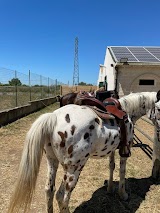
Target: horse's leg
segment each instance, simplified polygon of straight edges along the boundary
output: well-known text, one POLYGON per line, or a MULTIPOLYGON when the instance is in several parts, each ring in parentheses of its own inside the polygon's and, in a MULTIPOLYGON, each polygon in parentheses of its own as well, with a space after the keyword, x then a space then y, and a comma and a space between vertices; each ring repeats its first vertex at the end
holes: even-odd
POLYGON ((113 174, 115 167, 115 150, 114 153, 113 151, 109 157, 109 164, 110 174, 108 182, 107 192, 110 193, 114 192, 113 191, 113 174))
MULTIPOLYGON (((66 158, 64 162, 68 162, 63 165, 64 172, 64 176, 60 187, 56 195, 56 199, 57 199, 60 211, 60 213, 69 213, 69 207, 68 207, 71 194, 72 191, 75 187, 78 181, 79 176, 83 168, 89 157, 90 150, 89 149, 87 155, 84 151, 83 155, 82 154, 81 149, 79 154, 78 152, 74 154, 74 161, 73 158, 71 162, 71 160, 68 161, 66 158)), ((87 148, 86 146, 86 150, 87 152, 87 148)))
MULTIPOLYGON (((58 166, 58 162, 59 163, 55 155, 54 154, 52 149, 51 146, 50 147, 50 149, 45 147, 47 160, 48 170, 47 179, 45 187, 46 200, 47 206, 46 205, 47 209, 47 212, 49 213, 53 213, 53 199, 56 188, 55 190, 55 182, 56 174, 58 166)), ((48 144, 50 145, 50 143, 48 144)))
POLYGON ((56 197, 59 207, 60 213, 69 213, 70 211, 69 212, 69 207, 68 207, 71 194, 72 191, 75 187, 78 181, 79 176, 81 171, 77 170, 76 172, 70 170, 70 171, 65 172, 64 177, 62 181, 61 185, 56 195, 56 197))
POLYGON ((153 159, 153 164, 152 173, 152 177, 156 180, 158 180, 160 177, 160 160, 159 159, 155 159, 154 161, 153 159))
POLYGON ((160 177, 160 141, 159 143, 158 138, 156 133, 157 131, 155 127, 154 139, 153 150, 153 160, 152 158, 153 162, 152 175, 152 177, 156 180, 158 180, 160 177))
POLYGON ((125 157, 120 157, 120 174, 119 189, 119 195, 122 200, 126 200, 128 199, 128 195, 125 190, 125 178, 126 168, 126 164, 127 158, 125 157))

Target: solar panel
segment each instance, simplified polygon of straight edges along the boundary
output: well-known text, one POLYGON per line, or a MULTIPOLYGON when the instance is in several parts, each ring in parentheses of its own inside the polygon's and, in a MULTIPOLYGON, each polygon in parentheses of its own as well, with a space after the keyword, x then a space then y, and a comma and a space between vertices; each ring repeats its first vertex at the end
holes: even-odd
POLYGON ((114 55, 115 55, 116 58, 118 62, 119 61, 120 61, 121 58, 128 58, 128 61, 138 61, 136 59, 130 52, 126 47, 111 47, 112 50, 114 55))
POLYGON ((110 47, 112 54, 119 63, 121 58, 128 58, 128 62, 160 62, 160 47, 124 47, 116 46, 114 47, 110 47))
POLYGON ((158 60, 149 52, 142 47, 128 47, 128 48, 134 55, 138 60, 138 61, 143 62, 158 62, 158 60))
POLYGON ((156 47, 158 48, 148 47, 146 48, 144 49, 146 49, 152 54, 160 61, 160 48, 156 47))

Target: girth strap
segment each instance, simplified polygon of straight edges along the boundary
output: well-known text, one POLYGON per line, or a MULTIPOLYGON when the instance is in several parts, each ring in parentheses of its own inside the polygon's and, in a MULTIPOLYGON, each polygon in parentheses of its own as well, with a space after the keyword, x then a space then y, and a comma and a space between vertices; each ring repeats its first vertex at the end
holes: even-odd
POLYGON ((129 157, 131 154, 129 144, 127 140, 127 135, 126 124, 124 124, 128 122, 128 117, 125 111, 122 110, 120 103, 118 100, 112 97, 104 100, 103 103, 105 106, 107 111, 114 115, 118 118, 117 121, 119 125, 120 129, 120 135, 121 135, 119 147, 119 153, 121 157, 129 157))

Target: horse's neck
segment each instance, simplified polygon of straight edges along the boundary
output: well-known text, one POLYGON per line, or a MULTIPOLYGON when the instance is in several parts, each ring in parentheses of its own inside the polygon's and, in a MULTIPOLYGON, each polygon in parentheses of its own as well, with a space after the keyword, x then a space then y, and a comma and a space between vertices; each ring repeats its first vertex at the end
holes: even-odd
POLYGON ((144 92, 140 93, 134 93, 127 96, 125 96, 119 99, 120 102, 123 110, 126 111, 129 115, 133 122, 134 123, 141 117, 147 114, 148 111, 153 107, 156 100, 156 93, 152 92, 144 92))

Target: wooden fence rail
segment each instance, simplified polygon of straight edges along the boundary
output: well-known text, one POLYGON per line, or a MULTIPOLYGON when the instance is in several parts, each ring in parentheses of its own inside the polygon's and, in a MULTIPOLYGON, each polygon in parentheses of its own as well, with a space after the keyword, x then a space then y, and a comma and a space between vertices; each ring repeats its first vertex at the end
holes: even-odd
MULTIPOLYGON (((152 159, 153 151, 153 150, 147 143, 146 145, 144 140, 142 143, 142 141, 135 133, 134 136, 134 141, 137 143, 132 146, 135 147, 140 147, 149 158, 152 159)), ((134 126, 137 131, 138 131, 150 141, 153 143, 154 143, 154 141, 153 137, 149 136, 146 132, 144 132, 137 124, 134 126)), ((152 122, 147 118, 145 117, 140 118, 145 122, 147 122, 149 125, 154 126, 152 122)))

